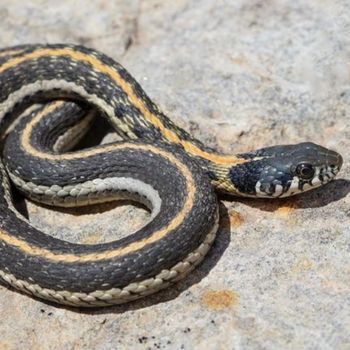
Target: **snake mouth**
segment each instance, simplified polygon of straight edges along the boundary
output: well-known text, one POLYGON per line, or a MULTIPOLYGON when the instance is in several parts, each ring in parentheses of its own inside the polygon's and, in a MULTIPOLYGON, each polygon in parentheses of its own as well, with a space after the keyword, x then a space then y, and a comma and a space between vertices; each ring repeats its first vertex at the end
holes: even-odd
POLYGON ((339 166, 331 165, 329 166, 327 166, 321 169, 316 179, 314 177, 313 181, 313 185, 317 183, 321 184, 325 184, 332 180, 337 175, 340 170, 340 168, 339 166))
POLYGON ((334 151, 328 150, 327 156, 326 159, 326 165, 322 167, 322 166, 318 168, 318 172, 312 180, 312 185, 314 186, 318 184, 318 185, 322 185, 327 183, 335 178, 335 177, 339 172, 341 168, 343 163, 343 159, 341 155, 338 153, 334 151))

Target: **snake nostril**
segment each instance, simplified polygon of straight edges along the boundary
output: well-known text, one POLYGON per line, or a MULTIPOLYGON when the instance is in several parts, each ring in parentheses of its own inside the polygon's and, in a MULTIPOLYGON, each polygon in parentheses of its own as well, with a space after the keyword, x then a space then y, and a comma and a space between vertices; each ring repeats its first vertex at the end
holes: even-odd
POLYGON ((340 169, 342 167, 343 163, 343 157, 339 154, 338 153, 337 162, 336 166, 340 169))
POLYGON ((338 171, 340 170, 343 164, 343 157, 338 153, 334 151, 327 151, 329 152, 327 155, 327 166, 328 166, 334 169, 334 168, 338 169, 338 171))

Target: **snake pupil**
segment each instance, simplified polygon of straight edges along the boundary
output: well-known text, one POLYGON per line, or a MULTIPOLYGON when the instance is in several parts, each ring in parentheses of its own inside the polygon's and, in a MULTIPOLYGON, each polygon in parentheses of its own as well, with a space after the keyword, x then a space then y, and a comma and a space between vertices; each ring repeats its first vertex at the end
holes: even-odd
POLYGON ((304 179, 310 179, 314 177, 315 171, 314 167, 311 164, 307 163, 300 163, 296 168, 296 174, 300 177, 304 179))

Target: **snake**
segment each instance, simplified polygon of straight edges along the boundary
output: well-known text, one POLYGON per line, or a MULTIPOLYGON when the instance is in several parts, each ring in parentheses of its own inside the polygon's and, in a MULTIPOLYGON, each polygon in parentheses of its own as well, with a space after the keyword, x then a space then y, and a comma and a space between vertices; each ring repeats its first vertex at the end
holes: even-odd
POLYGON ((31 44, 0 49, 0 122, 2 153, 0 165, 0 280, 8 286, 26 294, 60 304, 81 307, 107 306, 131 301, 161 290, 184 277, 201 262, 214 242, 219 223, 218 194, 225 193, 233 196, 271 199, 291 196, 322 186, 334 178, 340 170, 343 161, 340 154, 311 142, 288 145, 273 145, 250 152, 235 154, 223 154, 205 145, 178 126, 162 112, 125 68, 108 56, 96 50, 77 45, 63 44, 31 44), (39 230, 18 210, 13 198, 13 186, 31 200, 49 205, 68 207, 86 205, 123 199, 139 202, 150 210, 150 219, 142 228, 123 238, 107 243, 81 244, 59 239, 39 230), (99 115, 105 118, 123 140, 84 148, 77 146, 86 131, 99 115))

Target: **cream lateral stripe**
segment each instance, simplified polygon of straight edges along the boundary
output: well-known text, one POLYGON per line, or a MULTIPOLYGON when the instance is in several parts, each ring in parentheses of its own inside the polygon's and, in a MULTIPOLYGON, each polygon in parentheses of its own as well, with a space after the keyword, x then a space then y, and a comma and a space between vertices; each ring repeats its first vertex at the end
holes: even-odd
POLYGON ((5 50, 0 52, 0 58, 3 57, 9 56, 13 55, 18 54, 24 51, 24 49, 22 48, 20 49, 13 49, 5 50))
MULTIPOLYGON (((39 158, 53 160, 70 160, 82 158, 97 155, 103 153, 112 151, 118 149, 130 148, 143 149, 148 150, 148 145, 137 145, 133 144, 125 143, 119 145, 113 144, 107 145, 100 148, 93 149, 89 149, 85 151, 79 151, 70 153, 62 154, 56 154, 46 153, 34 147, 31 143, 31 138, 32 132, 34 128, 40 121, 43 118, 48 114, 54 112, 54 110, 61 107, 64 102, 62 101, 58 101, 49 104, 44 108, 28 123, 23 131, 21 138, 21 143, 23 146, 23 148, 27 153, 39 158)), ((161 153, 159 149, 158 149, 153 146, 149 145, 152 149, 157 151, 154 153, 161 153)))
MULTIPOLYGON (((49 260, 65 262, 83 262, 96 261, 116 258, 136 251, 142 248, 148 244, 152 244, 166 236, 169 233, 178 227, 184 220, 187 214, 187 212, 191 210, 193 205, 194 195, 193 179, 187 178, 188 197, 183 208, 170 222, 166 227, 154 232, 151 236, 139 241, 131 243, 124 247, 108 251, 104 251, 100 253, 93 253, 77 255, 72 254, 56 253, 41 247, 34 246, 14 236, 8 234, 4 231, 0 231, 0 240, 21 250, 28 254, 36 256, 41 256, 49 260)), ((191 176, 190 172, 188 172, 187 176, 191 176)))
POLYGON ((113 288, 105 290, 99 290, 89 293, 62 291, 52 289, 44 288, 37 284, 33 284, 23 280, 18 279, 13 275, 7 272, 0 270, 0 277, 13 287, 30 294, 41 297, 45 299, 73 306, 104 306, 122 303, 142 297, 157 291, 166 287, 171 283, 180 279, 189 273, 195 266, 199 264, 207 253, 215 238, 218 227, 219 215, 216 211, 215 220, 213 227, 204 240, 195 251, 189 253, 185 259, 177 263, 171 269, 164 269, 159 273, 153 277, 137 282, 133 282, 122 288, 113 288))
MULTIPOLYGON (((117 125, 118 130, 119 129, 129 136, 130 139, 135 139, 134 135, 130 131, 127 126, 116 117, 114 108, 104 100, 93 94, 89 94, 83 87, 72 82, 68 82, 61 79, 52 79, 48 80, 40 80, 23 86, 9 95, 7 99, 0 104, 0 119, 7 113, 13 109, 15 105, 24 99, 25 97, 33 95, 37 91, 51 91, 54 89, 64 89, 67 91, 71 91, 79 95, 88 102, 95 106, 102 111, 108 116, 108 120, 113 124, 117 125)), ((15 124, 18 119, 21 119, 21 117, 14 121, 15 124)), ((37 157, 41 157, 39 153, 37 157)), ((12 125, 8 128, 11 129, 12 125)), ((6 130, 7 134, 8 130, 6 130)))
MULTIPOLYGON (((83 157, 101 152, 106 152, 107 150, 126 149, 144 150, 161 156, 168 160, 180 170, 186 180, 187 191, 188 195, 182 209, 169 223, 166 227, 154 232, 151 236, 139 241, 131 243, 127 246, 108 251, 104 251, 100 253, 92 253, 77 255, 72 254, 56 253, 41 247, 34 246, 14 236, 10 235, 3 231, 0 231, 0 240, 21 250, 30 255, 41 256, 49 260, 67 262, 79 262, 96 261, 114 258, 122 256, 126 254, 134 252, 142 248, 148 244, 154 243, 164 237, 170 232, 177 228, 184 221, 186 216, 192 209, 194 201, 196 189, 193 177, 189 169, 172 154, 157 148, 151 145, 139 145, 124 143, 126 144, 111 145, 98 150, 93 150, 86 152, 79 152, 80 156, 83 157)), ((58 102, 47 108, 57 108, 61 102, 58 102)))
POLYGON ((55 143, 52 148, 54 152, 59 152, 61 153, 70 151, 85 135, 92 123, 96 114, 94 110, 90 110, 86 115, 86 116, 75 125, 67 130, 67 131, 58 137, 55 143))
POLYGON ((240 159, 234 156, 227 156, 210 153, 201 149, 189 141, 183 140, 174 132, 166 127, 156 114, 152 113, 145 104, 142 99, 138 98, 134 91, 133 86, 122 78, 120 74, 116 70, 100 61, 99 59, 91 55, 88 55, 70 48, 65 48, 61 49, 38 49, 32 52, 8 61, 0 67, 0 74, 6 70, 16 66, 27 61, 43 57, 62 56, 66 56, 70 57, 74 60, 81 61, 88 63, 96 70, 100 72, 108 75, 123 89, 132 105, 138 108, 146 120, 156 127, 161 130, 166 139, 177 144, 181 144, 185 149, 188 152, 195 156, 198 156, 220 164, 235 164, 244 163, 245 159, 240 159))

